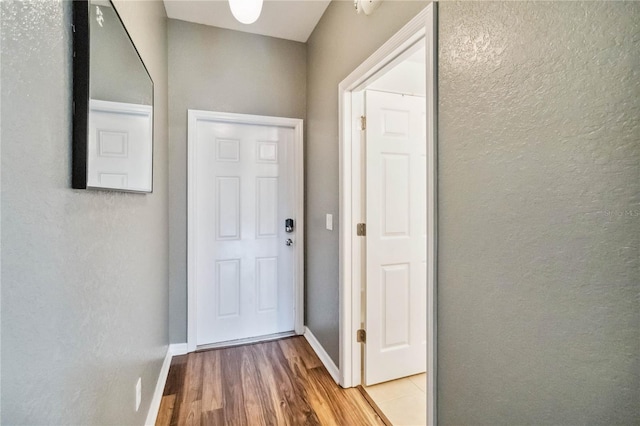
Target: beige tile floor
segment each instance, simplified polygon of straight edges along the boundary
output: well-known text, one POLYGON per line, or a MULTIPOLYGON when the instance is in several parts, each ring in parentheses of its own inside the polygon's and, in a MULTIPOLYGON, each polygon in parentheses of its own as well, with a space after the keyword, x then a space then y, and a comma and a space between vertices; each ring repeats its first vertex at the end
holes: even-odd
POLYGON ((367 387, 364 388, 370 396, 394 426, 415 426, 426 425, 426 373, 408 377, 367 387))

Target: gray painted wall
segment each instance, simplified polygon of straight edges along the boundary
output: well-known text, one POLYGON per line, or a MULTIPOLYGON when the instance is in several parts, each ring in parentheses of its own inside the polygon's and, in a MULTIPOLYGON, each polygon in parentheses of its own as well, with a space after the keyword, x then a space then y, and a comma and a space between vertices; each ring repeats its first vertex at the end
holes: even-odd
POLYGON ((356 14, 350 1, 332 1, 308 41, 307 117, 306 160, 306 258, 306 323, 335 363, 339 364, 339 299, 338 276, 339 197, 338 142, 338 84, 413 17, 427 5, 425 1, 386 1, 370 16, 356 14), (334 215, 334 231, 328 231, 325 227, 325 216, 328 212, 334 215))
MULTIPOLYGON (((440 4, 439 266, 439 413, 442 424, 639 423, 639 357, 640 123, 639 3, 442 3, 440 4)), ((167 137, 166 44, 164 11, 160 3, 120 1, 117 5, 154 78, 156 94, 154 194, 140 195, 70 190, 70 12, 68 4, 2 2, 2 292, 2 423, 142 423, 167 343, 167 228, 171 239, 171 340, 178 343, 186 340, 186 108, 303 117, 307 95, 307 323, 336 363, 338 355, 337 225, 332 232, 324 230, 324 213, 338 213, 337 84, 426 4, 422 2, 386 2, 370 17, 354 14, 350 2, 332 2, 308 43, 308 75, 304 75, 305 48, 302 44, 171 21, 169 45, 171 93, 171 226, 167 221, 167 137), (143 403, 139 414, 132 412, 136 377, 143 376, 143 403)))
POLYGON ((117 1, 116 7, 128 25, 155 82, 155 106, 154 193, 147 195, 75 190, 70 189, 71 127, 71 2, 44 2, 30 3, 3 1, 1 5, 2 115, 2 244, 2 319, 2 424, 143 424, 168 342, 168 221, 166 16, 162 2, 117 1), (135 383, 142 376, 143 399, 139 412, 135 412, 135 383))
POLYGON ((441 425, 515 424, 640 424, 640 73, 640 3, 613 2, 598 3, 445 2, 440 4, 439 35, 439 261, 438 402, 441 425))
POLYGON ((217 28, 169 19, 169 94, 171 101, 169 112, 170 189, 170 330, 171 342, 179 343, 187 341, 187 246, 186 242, 187 222, 187 110, 191 109, 298 118, 305 119, 306 103, 306 46, 302 43, 217 28))

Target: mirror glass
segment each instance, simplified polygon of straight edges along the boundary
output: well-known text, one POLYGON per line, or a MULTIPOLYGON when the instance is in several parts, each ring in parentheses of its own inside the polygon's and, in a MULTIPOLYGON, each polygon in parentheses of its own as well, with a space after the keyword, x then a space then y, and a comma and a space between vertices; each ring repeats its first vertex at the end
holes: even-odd
POLYGON ((89 12, 89 94, 86 160, 86 187, 141 192, 151 192, 153 179, 153 82, 128 33, 111 2, 107 0, 90 0, 88 4, 89 12))

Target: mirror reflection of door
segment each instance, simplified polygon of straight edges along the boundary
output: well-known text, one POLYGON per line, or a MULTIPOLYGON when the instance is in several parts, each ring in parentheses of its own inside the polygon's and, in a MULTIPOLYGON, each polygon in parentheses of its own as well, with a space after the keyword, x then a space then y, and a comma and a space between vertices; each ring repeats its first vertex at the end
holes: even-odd
POLYGON ((91 99, 90 104, 89 115, 87 183, 89 187, 120 189, 125 189, 144 192, 151 188, 151 162, 147 160, 152 157, 152 146, 150 142, 152 133, 152 106, 116 102, 100 101, 91 99))
POLYGON ((153 83, 127 32, 111 2, 107 0, 91 0, 89 4, 90 48, 90 94, 89 117, 87 144, 87 187, 145 192, 152 192, 153 122, 153 83))

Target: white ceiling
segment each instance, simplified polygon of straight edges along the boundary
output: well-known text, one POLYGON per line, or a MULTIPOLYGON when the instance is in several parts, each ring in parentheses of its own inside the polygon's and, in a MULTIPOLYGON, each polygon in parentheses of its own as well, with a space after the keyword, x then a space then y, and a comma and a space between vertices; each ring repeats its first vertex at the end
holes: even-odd
POLYGON ((425 76, 426 46, 423 40, 411 48, 402 56, 408 55, 394 65, 381 76, 377 76, 377 80, 368 85, 366 89, 378 90, 388 92, 420 96, 426 96, 426 80, 425 76))
POLYGON ((261 15, 255 23, 248 25, 238 22, 231 13, 227 0, 164 0, 166 11, 169 18, 257 34, 302 42, 306 42, 331 0, 265 0, 261 15))

